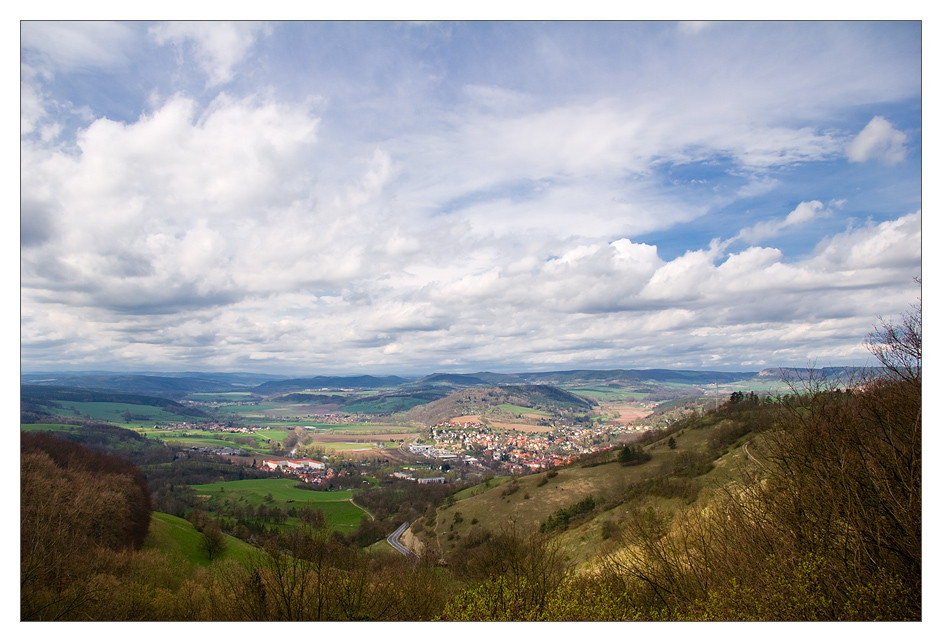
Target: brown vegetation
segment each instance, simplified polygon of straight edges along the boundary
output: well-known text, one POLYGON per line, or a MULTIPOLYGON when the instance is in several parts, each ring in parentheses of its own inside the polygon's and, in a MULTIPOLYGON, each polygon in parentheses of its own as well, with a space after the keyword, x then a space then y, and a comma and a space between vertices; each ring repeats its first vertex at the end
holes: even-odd
POLYGON ((88 586, 108 567, 115 551, 139 549, 147 535, 150 517, 150 497, 142 475, 133 465, 123 459, 94 452, 83 446, 44 434, 21 434, 21 614, 24 619, 59 619, 68 617, 94 594, 88 586))

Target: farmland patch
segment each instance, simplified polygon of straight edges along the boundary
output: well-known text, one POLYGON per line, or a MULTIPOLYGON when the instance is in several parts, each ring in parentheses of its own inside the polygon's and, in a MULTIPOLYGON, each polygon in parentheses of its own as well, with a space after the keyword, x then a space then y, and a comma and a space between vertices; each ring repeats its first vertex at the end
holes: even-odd
POLYGON ((206 495, 218 501, 244 501, 256 507, 264 503, 285 509, 291 506, 305 505, 315 509, 321 509, 328 523, 332 528, 346 533, 356 529, 365 513, 351 502, 352 490, 330 491, 315 491, 297 488, 295 479, 276 478, 270 479, 241 480, 191 486, 198 495, 206 495))

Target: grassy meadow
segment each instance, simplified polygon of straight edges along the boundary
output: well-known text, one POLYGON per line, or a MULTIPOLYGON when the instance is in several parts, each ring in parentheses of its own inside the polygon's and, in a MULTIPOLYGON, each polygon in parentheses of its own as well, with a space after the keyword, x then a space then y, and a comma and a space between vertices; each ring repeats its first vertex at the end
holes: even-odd
MULTIPOLYGON (((150 530, 144 549, 156 549, 172 557, 177 557, 202 566, 207 566, 211 563, 201 545, 202 536, 188 520, 163 513, 152 512, 150 530)), ((248 543, 225 534, 226 550, 221 559, 232 558, 245 564, 256 554, 256 549, 248 543)))
POLYGON ((79 416, 86 416, 120 426, 133 428, 150 426, 163 423, 194 422, 195 417, 188 417, 167 411, 156 406, 109 402, 95 402, 61 401, 62 407, 54 410, 60 414, 67 415, 76 411, 79 416), (124 418, 125 413, 129 413, 134 416, 129 421, 124 418))
MULTIPOLYGON (((280 478, 275 479, 242 480, 191 486, 198 495, 204 495, 221 501, 233 503, 242 501, 254 506, 267 503, 286 510, 292 506, 305 505, 315 509, 321 509, 329 525, 334 529, 346 533, 356 529, 359 524, 364 512, 352 503, 352 490, 325 492, 295 488, 296 480, 280 478), (270 502, 265 498, 271 496, 270 502)), ((295 518, 289 518, 288 524, 296 523, 295 518)))

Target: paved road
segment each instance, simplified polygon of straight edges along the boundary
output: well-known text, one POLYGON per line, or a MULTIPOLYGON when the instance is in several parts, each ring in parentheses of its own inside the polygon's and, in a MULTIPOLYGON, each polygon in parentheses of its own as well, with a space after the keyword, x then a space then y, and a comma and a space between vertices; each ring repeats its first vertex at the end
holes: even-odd
POLYGON ((409 522, 405 522, 393 533, 387 538, 387 542, 395 549, 407 557, 412 557, 413 555, 412 551, 399 542, 399 538, 405 530, 409 526, 409 522))

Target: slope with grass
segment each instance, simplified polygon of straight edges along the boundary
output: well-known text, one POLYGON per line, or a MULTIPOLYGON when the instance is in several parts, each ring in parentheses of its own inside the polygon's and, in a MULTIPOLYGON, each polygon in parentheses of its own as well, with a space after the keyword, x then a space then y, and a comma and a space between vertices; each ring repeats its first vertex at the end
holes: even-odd
POLYGON ((521 476, 492 479, 456 494, 453 501, 439 509, 434 517, 425 516, 413 530, 431 546, 440 548, 443 557, 462 554, 465 543, 479 541, 486 531, 496 533, 511 526, 523 532, 537 532, 541 529, 560 544, 568 559, 579 564, 589 564, 612 544, 608 540, 620 529, 628 510, 651 508, 671 514, 740 480, 744 469, 756 465, 743 453, 741 445, 757 435, 751 429, 765 430, 766 424, 750 414, 740 413, 733 416, 706 415, 675 423, 670 429, 648 432, 636 448, 642 448, 649 458, 634 465, 625 465, 619 461, 622 448, 613 448, 586 456, 573 464, 548 471, 521 476))
MULTIPOLYGON (((144 545, 145 549, 157 550, 171 558, 181 559, 193 564, 208 566, 211 562, 202 544, 203 537, 190 522, 184 519, 163 513, 152 512, 150 530, 144 545)), ((234 559, 246 565, 257 552, 250 544, 225 534, 225 551, 218 559, 234 559)))

